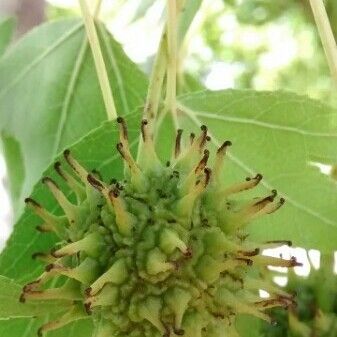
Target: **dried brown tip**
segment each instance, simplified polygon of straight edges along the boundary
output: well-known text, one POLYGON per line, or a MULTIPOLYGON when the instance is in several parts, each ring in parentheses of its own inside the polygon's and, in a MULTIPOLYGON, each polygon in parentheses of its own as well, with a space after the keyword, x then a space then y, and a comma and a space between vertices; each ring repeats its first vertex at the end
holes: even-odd
POLYGON ((48 185, 48 184, 52 184, 55 188, 60 189, 56 182, 51 178, 49 177, 45 177, 42 179, 42 183, 48 185))
POLYGON ((251 178, 252 177, 248 177, 247 176, 246 181, 249 181, 254 180, 256 183, 256 185, 261 181, 263 177, 262 175, 258 173, 255 177, 251 178))
POLYGON ((303 264, 297 261, 296 257, 292 256, 289 261, 290 263, 290 267, 297 267, 295 266, 302 267, 303 265, 303 264))
POLYGON ((141 123, 141 131, 143 140, 145 143, 148 139, 148 135, 149 137, 147 127, 148 123, 147 119, 143 119, 141 123))
POLYGON ((225 153, 228 147, 232 145, 232 142, 227 140, 228 141, 226 141, 221 145, 217 151, 217 153, 225 153))
POLYGON ((205 149, 204 151, 204 155, 203 157, 198 164, 195 170, 195 173, 198 174, 206 167, 209 157, 210 153, 209 150, 205 149))
POLYGON ((192 133, 190 135, 190 144, 192 145, 194 141, 195 137, 195 135, 196 134, 192 133))
POLYGON ((66 159, 70 154, 70 151, 71 150, 68 149, 64 150, 63 154, 66 159))
POLYGON ((45 267, 45 271, 48 272, 49 272, 56 267, 55 266, 52 262, 51 264, 49 264, 45 267))
POLYGON ((120 133, 121 137, 125 140, 128 140, 128 132, 126 123, 124 119, 125 118, 119 117, 117 118, 117 122, 120 126, 120 133))
POLYGON ((55 161, 54 168, 55 170, 58 174, 60 176, 65 180, 67 180, 65 176, 62 171, 61 166, 61 162, 57 161, 56 163, 55 161))
POLYGON ((183 131, 182 129, 178 129, 177 132, 175 143, 175 157, 176 159, 179 155, 181 151, 181 140, 183 131))
POLYGON ((92 288, 90 287, 89 287, 85 289, 85 295, 88 297, 92 296, 91 295, 92 288))
POLYGON ((84 305, 86 313, 89 315, 93 314, 92 313, 91 306, 91 302, 86 302, 84 305))
POLYGON ((39 252, 34 253, 32 255, 32 259, 36 260, 37 259, 42 258, 42 259, 48 256, 47 255, 47 254, 39 252))
POLYGON ((255 249, 251 251, 244 251, 240 250, 239 253, 244 256, 250 257, 258 255, 260 253, 260 249, 258 248, 255 249))
POLYGON ((204 184, 205 188, 209 183, 211 178, 212 170, 210 168, 206 168, 204 169, 205 177, 205 186, 204 184))
POLYGON ((98 191, 102 191, 104 188, 104 187, 101 182, 97 179, 91 174, 88 174, 87 176, 87 180, 91 186, 98 190, 98 191))
POLYGON ((272 209, 267 212, 267 214, 271 214, 275 212, 280 208, 282 207, 285 202, 285 199, 284 198, 280 198, 280 200, 276 203, 272 209))
POLYGON ((42 233, 52 232, 54 230, 48 226, 44 225, 39 225, 35 227, 36 230, 42 233))
POLYGON ((43 207, 37 202, 33 199, 29 197, 27 198, 25 198, 24 202, 28 205, 30 205, 34 207, 41 208, 43 207))
POLYGON ((120 193, 121 192, 117 189, 119 188, 115 188, 109 191, 109 195, 110 199, 118 198, 120 193))
POLYGON ((22 292, 19 298, 19 302, 21 303, 25 303, 26 302, 25 293, 26 292, 22 292))
POLYGON ((102 180, 102 176, 100 172, 96 169, 92 169, 94 170, 91 170, 91 173, 97 178, 101 180, 102 180))
POLYGON ((267 244, 276 244, 285 245, 289 246, 289 247, 293 245, 292 241, 286 240, 272 240, 264 242, 267 244))
POLYGON ((204 147, 207 140, 207 134, 208 130, 207 126, 203 125, 200 127, 202 132, 201 140, 199 146, 200 150, 201 149, 204 147))
POLYGON ((244 263, 248 266, 252 266, 253 264, 253 260, 246 258, 242 258, 239 257, 235 258, 236 260, 244 263))
POLYGON ((125 160, 125 155, 124 148, 122 143, 117 143, 116 147, 118 151, 125 160))

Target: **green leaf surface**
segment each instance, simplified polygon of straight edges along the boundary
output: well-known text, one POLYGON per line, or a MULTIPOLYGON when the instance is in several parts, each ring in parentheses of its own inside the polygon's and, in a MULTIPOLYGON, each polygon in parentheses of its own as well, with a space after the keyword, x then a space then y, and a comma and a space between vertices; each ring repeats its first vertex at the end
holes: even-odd
POLYGON ((332 179, 320 173, 319 169, 310 163, 314 160, 320 160, 329 163, 337 162, 337 144, 336 111, 318 102, 308 98, 282 92, 264 92, 227 90, 216 92, 200 92, 181 96, 179 100, 180 116, 180 125, 187 130, 205 123, 209 127, 213 145, 219 146, 222 141, 229 139, 235 144, 231 148, 225 177, 229 182, 242 181, 245 177, 261 172, 264 176, 259 192, 275 189, 287 200, 285 206, 274 214, 263 218, 251 224, 251 231, 255 238, 264 239, 292 239, 295 245, 329 251, 336 248, 337 236, 337 185, 332 179))
MULTIPOLYGON (((54 318, 48 315, 43 317, 35 318, 24 318, 5 320, 0 320, 0 337, 37 337, 37 332, 39 327, 54 318)), ((90 319, 82 320, 77 322, 69 324, 61 329, 52 331, 45 334, 44 337, 92 337, 93 328, 92 323, 90 319)))
POLYGON ((2 56, 6 50, 11 41, 14 31, 16 24, 16 20, 12 17, 8 17, 4 18, 0 18, 0 56, 2 56))
POLYGON ((61 302, 56 302, 54 301, 49 303, 45 301, 43 302, 38 301, 34 302, 24 303, 20 303, 19 299, 22 292, 22 286, 18 284, 14 281, 4 276, 0 276, 0 327, 2 322, 1 320, 13 318, 17 318, 30 317, 60 312, 61 310, 66 308, 65 304, 61 302))
MULTIPOLYGON (((16 207, 16 211, 19 215, 23 198, 31 192, 33 186, 37 181, 56 155, 65 147, 79 139, 107 119, 91 53, 85 35, 83 24, 78 20, 63 20, 45 24, 35 29, 16 44, 0 61, 0 129, 6 131, 6 136, 16 140, 21 150, 22 157, 13 155, 11 160, 15 159, 19 166, 22 160, 25 173, 24 185, 19 186, 19 193, 13 196, 16 204, 20 201, 20 207, 16 207)), ((107 31, 100 24, 99 34, 118 113, 120 115, 126 114, 143 104, 147 86, 146 76, 127 58, 120 45, 116 43, 107 31)), ((9 173, 10 181, 17 181, 16 171, 12 169, 9 173)))

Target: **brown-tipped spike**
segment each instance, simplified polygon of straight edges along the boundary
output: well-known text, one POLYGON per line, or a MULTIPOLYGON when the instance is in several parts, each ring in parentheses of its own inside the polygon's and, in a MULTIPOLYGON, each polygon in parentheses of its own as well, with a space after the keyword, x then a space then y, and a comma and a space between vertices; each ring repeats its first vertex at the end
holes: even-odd
POLYGON ((195 135, 196 134, 192 133, 190 135, 190 145, 192 145, 194 141, 195 137, 195 135))
POLYGON ((42 179, 42 183, 45 184, 49 184, 49 183, 53 185, 54 186, 59 189, 59 187, 55 181, 49 177, 43 177, 42 179))
POLYGON ((103 184, 91 174, 88 174, 87 177, 87 181, 88 181, 90 185, 96 189, 101 192, 104 188, 105 188, 103 184))
POLYGON ((57 201, 64 211, 68 219, 71 224, 75 223, 75 220, 77 216, 77 211, 76 206, 71 203, 70 202, 59 188, 55 181, 53 180, 49 177, 46 177, 42 179, 42 181, 49 189, 57 201))
POLYGON ((204 184, 205 188, 209 183, 211 178, 212 170, 210 168, 206 168, 204 169, 205 177, 205 186, 204 184))
POLYGON ((143 119, 141 123, 141 130, 143 141, 145 142, 147 141, 149 136, 148 131, 146 127, 148 124, 148 123, 147 119, 143 119))
POLYGON ((221 145, 217 151, 217 153, 225 153, 225 151, 226 151, 228 147, 232 145, 232 142, 227 140, 228 141, 226 141, 221 145))
POLYGON ((58 161, 54 163, 54 168, 57 173, 66 180, 66 179, 63 174, 60 168, 61 168, 61 162, 58 161))
POLYGON ((45 267, 45 271, 48 272, 49 272, 56 267, 55 266, 52 262, 51 264, 49 264, 45 267))
POLYGON ((214 184, 219 184, 219 183, 221 179, 221 174, 224 164, 224 160, 227 150, 227 149, 232 143, 229 141, 225 141, 218 149, 216 154, 215 161, 213 169, 214 173, 214 180, 213 178, 214 184))
POLYGON ((250 257, 258 255, 260 253, 260 249, 258 248, 253 249, 255 250, 249 251, 239 251, 240 254, 247 257, 250 257))
POLYGON ((81 183, 70 174, 62 168, 61 161, 60 163, 59 161, 54 164, 54 168, 55 170, 58 174, 67 184, 75 193, 78 201, 84 200, 86 196, 85 189, 81 183))
POLYGON ((286 245, 290 247, 293 245, 292 241, 286 240, 268 240, 270 241, 265 241, 262 245, 263 249, 272 248, 274 248, 282 246, 282 245, 286 245))
POLYGON ((54 215, 50 213, 46 210, 37 202, 34 199, 30 198, 26 198, 25 201, 26 205, 32 209, 45 223, 36 227, 37 230, 44 233, 45 232, 54 232, 60 236, 63 236, 64 227, 64 223, 61 219, 61 218, 54 215))
POLYGON ((280 198, 278 202, 272 204, 269 208, 269 209, 266 210, 266 214, 271 214, 275 212, 280 208, 282 207, 285 202, 285 199, 284 198, 280 198))
POLYGON ((260 183, 261 179, 262 179, 262 175, 258 174, 253 178, 247 177, 245 180, 245 182, 235 184, 221 191, 220 192, 221 197, 223 198, 233 194, 239 193, 253 188, 260 183))
POLYGON ((207 134, 208 130, 207 126, 203 125, 201 127, 202 133, 201 137, 198 139, 200 140, 199 143, 199 149, 202 150, 205 145, 205 144, 207 140, 207 134))
POLYGON ((26 293, 22 292, 19 298, 19 302, 21 303, 25 303, 26 301, 25 294, 26 293))
POLYGON ((85 310, 88 315, 92 315, 91 302, 88 302, 84 303, 85 310))
POLYGON ((72 156, 70 150, 66 150, 63 152, 65 160, 68 164, 80 179, 82 182, 86 184, 87 183, 86 178, 88 173, 72 156))
POLYGON ((195 174, 200 174, 202 170, 206 167, 209 157, 210 154, 209 150, 205 149, 204 151, 204 155, 202 159, 200 161, 195 169, 195 174))
POLYGON ((121 141, 128 141, 128 131, 126 123, 124 119, 125 118, 119 117, 117 119, 117 123, 119 124, 120 132, 120 137, 121 141))
POLYGON ((181 140, 183 131, 182 129, 178 129, 177 132, 175 143, 175 152, 174 154, 176 159, 178 157, 181 151, 181 140))
POLYGON ((38 202, 33 199, 29 197, 27 199, 26 197, 24 201, 26 204, 30 204, 36 207, 41 208, 43 207, 38 203, 38 202))
POLYGON ((292 256, 290 259, 291 263, 291 266, 294 267, 296 266, 301 267, 303 266, 303 264, 297 261, 296 257, 292 256))

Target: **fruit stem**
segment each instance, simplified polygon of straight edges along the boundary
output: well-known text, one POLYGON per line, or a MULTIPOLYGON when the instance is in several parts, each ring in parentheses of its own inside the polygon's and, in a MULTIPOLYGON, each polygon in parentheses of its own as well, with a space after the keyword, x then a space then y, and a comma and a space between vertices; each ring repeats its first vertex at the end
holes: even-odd
POLYGON ((332 76, 337 86, 337 48, 336 43, 329 20, 324 4, 323 0, 310 0, 310 3, 321 40, 326 56, 330 70, 332 76))
POLYGON ((171 112, 176 129, 178 128, 177 111, 176 97, 177 89, 177 0, 167 0, 167 37, 168 53, 167 76, 166 101, 167 107, 171 112))
POLYGON ((162 88, 164 80, 166 70, 167 58, 167 32, 164 28, 160 42, 159 48, 156 56, 150 80, 147 97, 146 103, 144 109, 144 117, 150 121, 152 121, 156 118, 158 111, 162 88))
MULTIPOLYGON (((86 0, 79 0, 79 2, 81 9, 88 38, 89 42, 92 52, 97 74, 101 89, 103 98, 108 120, 113 120, 117 118, 117 113, 113 96, 108 76, 107 71, 102 52, 97 32, 95 25, 94 19, 89 10, 86 0)), ((100 8, 100 1, 98 1, 98 9, 100 8)), ((97 15, 98 14, 98 10, 94 13, 97 15)))

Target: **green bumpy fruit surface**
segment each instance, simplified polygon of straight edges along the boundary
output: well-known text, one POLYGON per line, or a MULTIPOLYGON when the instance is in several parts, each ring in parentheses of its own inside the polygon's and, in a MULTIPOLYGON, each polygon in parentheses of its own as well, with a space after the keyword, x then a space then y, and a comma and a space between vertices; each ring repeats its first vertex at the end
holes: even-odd
POLYGON ((157 159, 150 131, 150 125, 144 119, 141 126, 142 142, 140 159, 135 161, 129 151, 126 123, 119 117, 120 141, 116 146, 125 163, 125 172, 123 181, 104 183, 97 172, 88 173, 72 156, 68 150, 64 154, 68 169, 56 162, 55 169, 77 195, 77 204, 70 203, 52 179, 44 178, 44 182, 64 211, 64 216, 58 217, 49 213, 33 199, 26 199, 27 204, 44 220, 44 224, 38 227, 42 231, 54 231, 60 238, 59 244, 48 253, 35 255, 48 263, 44 273, 36 280, 25 286, 21 298, 22 302, 38 299, 69 301, 70 309, 56 321, 49 322, 40 328, 39 334, 61 327, 76 320, 91 317, 95 325, 94 337, 159 337, 166 336, 207 337, 238 336, 235 326, 235 319, 238 314, 249 314, 271 322, 269 315, 265 313, 266 309, 277 306, 286 307, 294 302, 293 297, 260 277, 261 273, 267 272, 267 266, 293 267, 298 264, 293 257, 290 261, 261 255, 263 249, 290 243, 286 241, 271 241, 257 244, 249 241, 246 227, 249 222, 262 215, 273 213, 283 204, 284 200, 276 198, 276 190, 266 197, 256 198, 248 202, 238 202, 237 197, 242 191, 254 188, 263 178, 259 174, 240 183, 225 187, 220 176, 229 141, 225 142, 216 153, 210 169, 208 165, 210 153, 206 148, 209 137, 205 126, 201 126, 201 134, 195 137, 192 133, 186 146, 182 146, 182 131, 178 129, 172 162, 163 164, 157 159), (66 280, 57 288, 49 288, 50 280, 61 277, 66 280), (270 299, 261 299, 258 295, 259 288, 269 292, 270 299))

